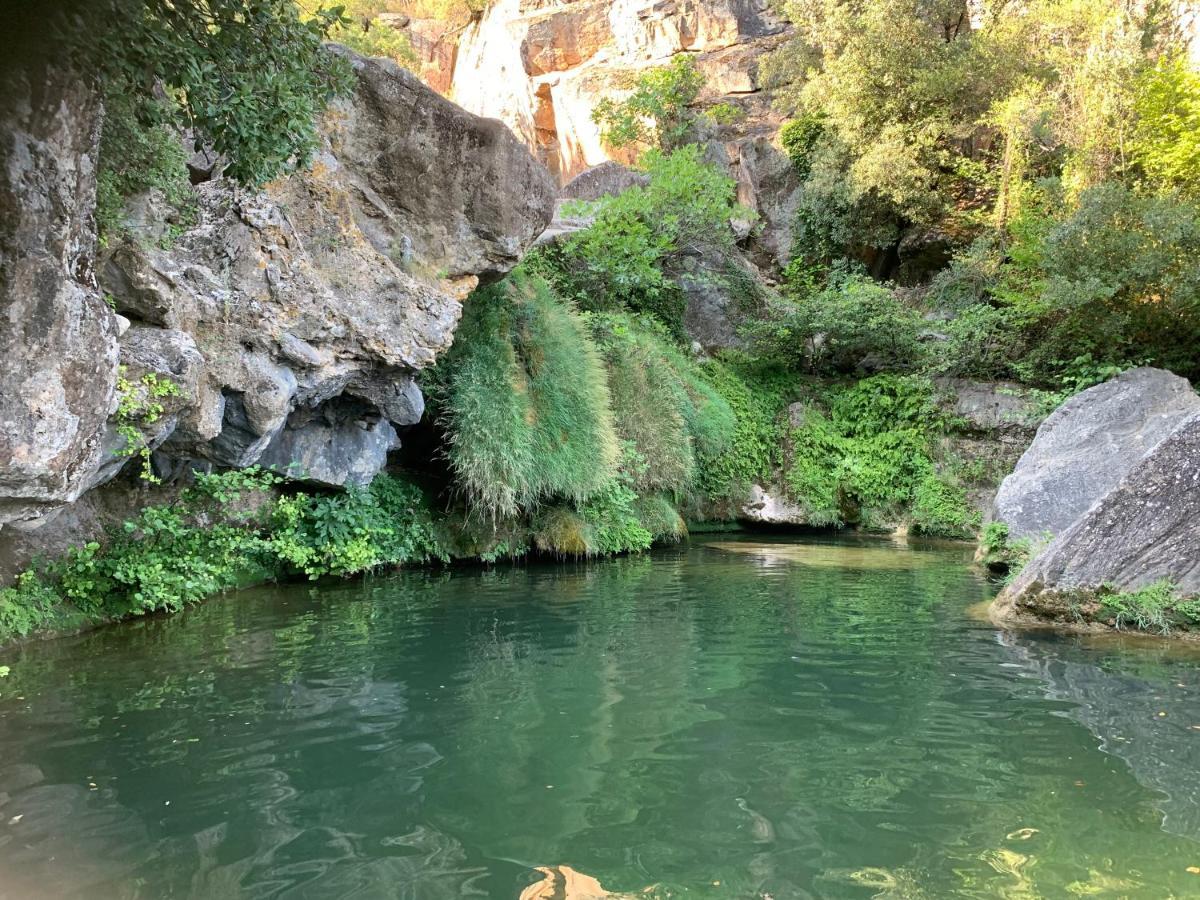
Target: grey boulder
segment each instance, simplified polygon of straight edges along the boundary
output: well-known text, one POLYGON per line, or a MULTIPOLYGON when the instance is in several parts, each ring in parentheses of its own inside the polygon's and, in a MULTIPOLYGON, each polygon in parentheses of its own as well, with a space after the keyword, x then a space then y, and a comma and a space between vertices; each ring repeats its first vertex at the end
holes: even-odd
POLYGON ((1054 597, 1072 596, 1078 601, 1093 595, 1098 589, 1135 590, 1164 579, 1170 581, 1180 596, 1200 595, 1200 452, 1200 412, 1185 419, 1144 458, 1130 469, 1118 484, 1026 566, 993 606, 993 617, 1001 621, 1031 615, 1038 618, 1053 617, 1054 597))
POLYGON ((1085 391, 1068 400, 1042 423, 1029 449, 1022 456, 1012 474, 1003 481, 995 501, 994 518, 1008 524, 1010 537, 1017 539, 1064 532, 1108 492, 1189 415, 1200 411, 1200 399, 1186 380, 1161 369, 1139 367, 1085 391))

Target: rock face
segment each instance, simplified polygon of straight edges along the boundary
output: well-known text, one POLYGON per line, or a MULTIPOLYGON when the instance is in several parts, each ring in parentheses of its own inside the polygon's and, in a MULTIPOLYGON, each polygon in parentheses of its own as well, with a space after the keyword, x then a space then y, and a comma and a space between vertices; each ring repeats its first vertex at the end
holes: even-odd
POLYGON ((780 489, 773 487, 766 488, 755 483, 750 490, 750 496, 741 508, 740 517, 745 521, 766 525, 783 525, 802 526, 810 523, 807 512, 802 506, 786 498, 780 489))
POLYGON ((0 65, 0 309, 0 374, 0 524, 33 516, 79 496, 100 461, 105 421, 111 412, 116 378, 118 324, 102 299, 93 274, 95 174, 101 112, 98 98, 79 74, 38 59, 26 66, 0 65))
POLYGON ((1033 442, 1013 471, 1002 483, 995 502, 994 518, 1007 523, 1012 538, 1036 537, 1046 533, 1061 534, 1110 491, 1191 414, 1200 412, 1200 398, 1185 380, 1163 370, 1141 367, 1083 392, 1067 401, 1042 423, 1033 442))
POLYGON ((346 172, 345 179, 357 226, 377 250, 403 265, 445 278, 499 276, 511 269, 530 242, 545 228, 557 187, 524 147, 502 123, 465 114, 462 109, 425 87, 417 77, 386 60, 354 60, 358 86, 353 103, 344 105, 344 138, 335 151, 346 172))
POLYGON ((510 269, 550 220, 556 188, 542 167, 502 124, 467 114, 388 61, 351 58, 359 80, 354 96, 330 109, 324 145, 312 168, 251 193, 219 179, 196 185, 192 222, 168 242, 146 230, 163 217, 162 200, 151 194, 130 202, 133 237, 110 246, 97 264, 92 226, 99 105, 78 80, 50 69, 8 76, 0 96, 0 297, 5 307, 0 342, 6 361, 0 386, 0 519, 36 528, 47 513, 115 475, 130 459, 118 426, 134 427, 164 473, 190 461, 227 466, 267 463, 331 486, 368 482, 398 440, 395 427, 419 421, 424 404, 412 376, 450 345, 467 290, 510 269), (155 384, 172 383, 158 416, 142 414, 155 384), (135 412, 116 415, 119 392, 135 412))
POLYGON ((1163 579, 1170 580, 1182 597, 1200 594, 1200 469, 1200 413, 1192 413, 1161 439, 1149 454, 1134 464, 1117 484, 1061 534, 1025 568, 994 605, 993 616, 1001 621, 1023 618, 1066 618, 1069 601, 1082 602, 1104 585, 1120 591, 1134 590, 1163 579))
POLYGON ((691 53, 708 82, 701 101, 730 103, 742 113, 735 125, 712 129, 704 137, 715 162, 725 166, 737 183, 739 202, 758 213, 762 224, 754 239, 755 249, 776 266, 787 263, 799 186, 789 161, 776 144, 776 134, 780 121, 759 81, 758 65, 762 55, 786 39, 791 26, 774 15, 767 0, 503 0, 497 0, 461 35, 450 96, 473 113, 498 118, 509 126, 562 184, 609 159, 629 163, 632 155, 605 147, 591 115, 600 99, 628 96, 631 81, 645 68, 665 64, 678 53, 691 53))
POLYGON ((998 485, 1005 473, 1009 473, 1028 447, 1043 417, 1030 391, 1010 382, 986 382, 960 378, 939 378, 934 381, 936 399, 942 411, 957 421, 957 427, 943 437, 938 452, 939 459, 969 460, 981 475, 967 489, 968 500, 986 522, 993 517, 998 485))

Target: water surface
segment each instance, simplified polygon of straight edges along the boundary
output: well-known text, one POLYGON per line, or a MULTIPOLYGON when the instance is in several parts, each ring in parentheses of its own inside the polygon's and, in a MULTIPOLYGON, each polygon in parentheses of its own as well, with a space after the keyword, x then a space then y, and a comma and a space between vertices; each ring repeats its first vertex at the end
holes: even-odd
POLYGON ((960 548, 915 548, 870 540, 694 540, 688 546, 615 561, 407 573, 330 586, 289 585, 243 592, 170 618, 148 620, 0 654, 12 672, 0 682, 0 898, 544 898, 555 884, 647 897, 774 898, 1200 897, 1200 796, 1200 683, 1195 656, 1157 644, 1004 635, 968 612, 993 592, 960 548))

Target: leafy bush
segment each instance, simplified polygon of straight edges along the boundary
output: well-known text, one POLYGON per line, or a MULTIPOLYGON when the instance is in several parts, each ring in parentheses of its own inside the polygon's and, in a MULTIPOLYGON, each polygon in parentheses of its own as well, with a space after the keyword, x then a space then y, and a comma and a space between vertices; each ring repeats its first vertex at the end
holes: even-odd
POLYGON ((733 415, 733 431, 728 447, 724 452, 705 456, 701 461, 697 484, 702 496, 715 501, 743 496, 751 484, 769 477, 781 461, 784 431, 779 419, 790 397, 791 377, 775 368, 758 366, 736 353, 725 353, 722 358, 706 361, 702 369, 704 379, 725 402, 733 415))
POLYGON ((602 554, 643 551, 651 546, 654 536, 640 521, 636 509, 637 494, 619 478, 614 478, 580 507, 580 512, 589 529, 589 547, 602 554))
POLYGON ((932 457, 932 439, 945 426, 934 404, 932 385, 925 379, 913 376, 878 375, 847 387, 830 389, 805 409, 802 421, 792 428, 784 479, 790 497, 803 505, 813 524, 837 525, 852 522, 874 527, 907 515, 915 530, 932 535, 967 537, 978 523, 977 513, 967 504, 965 491, 937 474, 932 457))
POLYGON ((50 627, 59 617, 61 598, 56 590, 36 571, 31 570, 20 573, 13 586, 0 589, 0 639, 13 636, 23 637, 35 631, 50 627))
POLYGON ((602 140, 611 147, 618 149, 631 146, 652 147, 668 150, 680 146, 694 125, 694 116, 690 109, 704 84, 704 78, 691 55, 679 54, 666 66, 653 67, 642 72, 633 80, 629 96, 619 101, 604 97, 596 106, 592 114, 593 121, 600 126, 602 140))
POLYGON ((255 186, 283 173, 292 163, 305 165, 317 143, 316 121, 328 100, 353 88, 350 65, 321 46, 330 28, 342 21, 340 7, 303 16, 293 0, 261 0, 248 4, 240 0, 155 0, 109 0, 89 6, 85 15, 73 21, 73 37, 84 53, 93 53, 111 96, 128 96, 143 127, 171 119, 229 159, 228 175, 255 186), (159 84, 166 91, 167 104, 152 102, 159 84))
POLYGON ((252 471, 222 476, 203 476, 172 505, 146 507, 103 546, 96 541, 74 549, 47 570, 62 596, 85 614, 105 618, 175 610, 236 585, 248 576, 270 572, 274 566, 269 547, 261 534, 262 520, 253 502, 247 514, 233 510, 246 494, 264 495, 279 481, 276 475, 252 471))
POLYGON ((785 123, 781 128, 779 134, 780 141, 800 179, 806 179, 812 171, 812 157, 818 142, 825 130, 824 117, 819 113, 809 113, 800 116, 785 123))
POLYGON ((810 293, 799 292, 796 299, 778 301, 772 306, 770 318, 748 329, 760 352, 794 369, 805 369, 824 374, 853 371, 868 358, 878 368, 896 369, 913 368, 922 353, 917 339, 924 324, 920 313, 902 302, 893 291, 862 276, 842 272, 823 289, 810 293))
POLYGON ((97 228, 102 242, 107 242, 124 230, 124 199, 155 188, 175 211, 181 222, 191 222, 195 216, 193 196, 186 166, 187 159, 180 134, 167 125, 160 123, 144 124, 137 115, 139 101, 127 95, 110 91, 105 98, 105 116, 98 159, 96 212, 97 228))
POLYGON ((1190 377, 1200 374, 1200 276, 1192 261, 1200 248, 1200 206, 1176 196, 1141 194, 1113 182, 1084 191, 1076 206, 1066 208, 1057 219, 1046 210, 1058 196, 1053 190, 1010 222, 1006 243, 982 238, 933 283, 929 301, 954 315, 942 328, 950 338, 940 349, 934 366, 943 372, 980 377, 1012 377, 1056 391, 1080 389, 1134 364, 1156 364, 1190 377))
POLYGON ((367 489, 317 496, 302 493, 276 498, 274 492, 282 479, 270 472, 250 469, 213 474, 196 473, 195 482, 172 503, 146 507, 103 542, 95 541, 71 549, 59 560, 22 574, 14 586, 0 590, 0 639, 80 618, 102 620, 162 611, 171 612, 246 582, 297 571, 314 578, 324 574, 350 574, 372 568, 447 558, 423 494, 413 485, 382 475, 367 489))
POLYGON ((440 365, 447 385, 442 416, 448 457, 458 485, 473 505, 493 516, 508 516, 547 500, 564 497, 579 503, 606 484, 615 472, 617 448, 605 369, 580 316, 556 298, 543 280, 518 272, 500 284, 480 290, 468 301, 453 349, 440 365))
POLYGON ((951 484, 930 471, 917 485, 913 493, 910 516, 915 531, 925 534, 958 538, 970 538, 979 526, 980 514, 969 503, 964 489, 960 486, 951 484))
POLYGON ((541 260, 541 268, 562 295, 575 300, 582 309, 597 311, 628 310, 653 314, 678 336, 682 336, 683 297, 672 278, 684 271, 683 258, 702 256, 716 262, 715 270, 732 260, 735 243, 729 220, 740 213, 735 201, 735 183, 723 172, 704 161, 702 148, 692 144, 669 153, 648 152, 641 162, 650 183, 589 204, 580 204, 578 212, 595 214, 594 225, 570 237, 559 249, 550 252, 541 260))
POLYGON ((339 494, 317 495, 298 494, 277 500, 270 522, 270 550, 282 561, 312 579, 328 574, 345 576, 387 565, 392 566, 448 558, 438 539, 433 520, 421 492, 414 486, 382 474, 367 489, 355 488, 339 494))

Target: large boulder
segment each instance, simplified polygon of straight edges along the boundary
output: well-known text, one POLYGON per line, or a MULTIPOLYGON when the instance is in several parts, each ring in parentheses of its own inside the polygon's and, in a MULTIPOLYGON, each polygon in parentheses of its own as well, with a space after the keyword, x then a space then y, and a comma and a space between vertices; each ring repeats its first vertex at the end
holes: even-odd
POLYGON ((1181 596, 1200 595, 1200 449, 1200 412, 1193 412, 1161 439, 1150 453, 1129 468, 1119 482, 1028 564, 993 606, 993 617, 1005 621, 1027 618, 1069 620, 1073 613, 1091 602, 1100 590, 1132 591, 1168 579, 1181 596))
POLYGON ((351 57, 359 80, 353 102, 342 105, 346 121, 333 150, 343 167, 357 226, 376 249, 417 274, 436 274, 442 278, 501 276, 515 265, 526 248, 550 221, 557 188, 546 171, 503 123, 473 115, 431 91, 415 76, 387 60, 351 57))
POLYGON ((1007 523, 1012 539, 1032 538, 1064 532, 1108 492, 1189 415, 1200 411, 1200 399, 1186 380, 1160 369, 1138 368, 1085 391, 1068 400, 1042 423, 1032 444, 1002 484, 995 500, 994 518, 1007 523))
POLYGON ((93 276, 95 181, 101 106, 88 78, 41 57, 20 66, 0 60, 0 310, 0 517, 0 524, 33 516, 77 497, 102 457, 104 425, 112 409, 117 370, 118 321, 104 303, 93 276))

